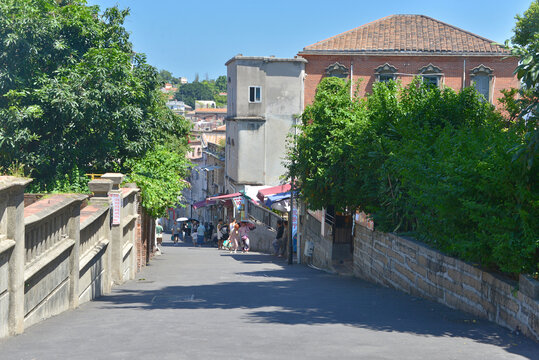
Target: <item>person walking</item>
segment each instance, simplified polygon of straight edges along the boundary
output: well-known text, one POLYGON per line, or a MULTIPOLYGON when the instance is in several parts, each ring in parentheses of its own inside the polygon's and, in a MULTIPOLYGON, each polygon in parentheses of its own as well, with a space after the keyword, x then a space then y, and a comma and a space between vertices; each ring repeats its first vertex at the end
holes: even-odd
POLYGON ((177 221, 174 221, 171 231, 172 231, 172 239, 175 245, 177 243, 178 239, 178 226, 177 221))
POLYGON ((239 231, 242 244, 242 252, 248 252, 250 249, 250 241, 248 235, 250 231, 248 224, 242 221, 239 231))
POLYGON ((157 245, 161 245, 163 240, 163 228, 160 223, 157 223, 156 228, 155 230, 156 234, 157 245))
POLYGON ((230 231, 229 239, 231 243, 232 247, 231 253, 236 253, 238 248, 238 245, 240 238, 239 230, 240 226, 234 220, 233 223, 233 228, 231 232, 230 231))
POLYGON ((223 247, 223 235, 222 231, 223 225, 223 220, 219 218, 218 223, 216 228, 216 232, 217 240, 218 250, 221 250, 223 247))
POLYGON ((275 256, 279 256, 281 252, 280 252, 283 245, 284 224, 282 219, 277 220, 277 232, 276 237, 273 241, 272 243, 274 250, 274 254, 275 256))
POLYGON ((203 245, 201 244, 204 244, 205 232, 206 230, 203 224, 201 222, 198 226, 197 231, 197 242, 199 247, 203 245))

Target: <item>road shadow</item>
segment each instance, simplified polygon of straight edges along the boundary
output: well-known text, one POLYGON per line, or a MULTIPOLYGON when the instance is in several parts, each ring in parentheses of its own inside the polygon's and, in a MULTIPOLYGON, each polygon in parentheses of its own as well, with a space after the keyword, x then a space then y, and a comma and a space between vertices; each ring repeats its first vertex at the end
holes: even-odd
POLYGON ((110 295, 97 299, 104 307, 141 309, 149 311, 159 309, 251 309, 246 316, 249 321, 260 323, 275 323, 291 325, 306 325, 339 324, 378 331, 411 333, 426 336, 466 338, 477 342, 499 346, 509 352, 533 359, 539 359, 539 345, 524 336, 515 334, 493 323, 424 299, 417 298, 354 278, 337 276, 314 270, 301 265, 287 266, 285 260, 262 254, 229 254, 223 252, 222 256, 230 256, 241 263, 252 264, 273 262, 278 265, 275 270, 237 272, 235 279, 239 280, 206 285, 186 286, 169 286, 154 290, 117 289, 110 295))

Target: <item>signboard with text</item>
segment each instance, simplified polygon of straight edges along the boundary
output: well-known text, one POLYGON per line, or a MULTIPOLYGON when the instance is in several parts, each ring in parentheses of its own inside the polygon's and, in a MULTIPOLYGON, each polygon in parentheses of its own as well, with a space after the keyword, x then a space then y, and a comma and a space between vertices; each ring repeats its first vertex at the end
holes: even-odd
POLYGON ((115 225, 119 225, 121 220, 121 194, 119 193, 109 193, 109 197, 111 198, 112 214, 112 224, 115 225))

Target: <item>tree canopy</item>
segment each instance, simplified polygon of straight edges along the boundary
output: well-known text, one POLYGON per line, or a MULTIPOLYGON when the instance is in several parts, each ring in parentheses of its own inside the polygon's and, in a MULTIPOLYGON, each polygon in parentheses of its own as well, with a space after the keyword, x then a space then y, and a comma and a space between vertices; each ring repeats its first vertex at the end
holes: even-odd
MULTIPOLYGON (((98 173, 116 171, 130 174, 137 161, 141 161, 160 143, 169 143, 174 139, 184 139, 189 129, 188 122, 172 113, 165 105, 165 100, 159 90, 160 84, 157 69, 147 64, 144 54, 135 54, 123 24, 130 11, 113 7, 101 12, 98 6, 87 6, 84 0, 5 0, 0 3, 0 107, 0 166, 4 172, 15 163, 21 164, 27 174, 35 178, 32 188, 37 191, 50 191, 74 180, 68 175, 89 172, 98 173)), ((180 140, 179 145, 171 151, 186 152, 185 140, 180 140)), ((179 176, 176 168, 169 169, 179 176)))
POLYGON ((394 82, 374 84, 372 93, 363 99, 350 98, 350 84, 341 79, 327 77, 319 84, 314 103, 305 108, 295 146, 290 148, 288 161, 289 177, 295 179, 301 191, 301 196, 312 209, 334 206, 337 211, 361 209, 371 215, 378 230, 412 234, 449 254, 510 273, 538 271, 539 225, 535 220, 539 215, 537 186, 527 175, 521 162, 512 162, 511 147, 523 140, 523 135, 518 125, 506 127, 501 115, 472 88, 456 92, 448 88, 441 89, 423 84, 418 78, 405 88, 394 82))

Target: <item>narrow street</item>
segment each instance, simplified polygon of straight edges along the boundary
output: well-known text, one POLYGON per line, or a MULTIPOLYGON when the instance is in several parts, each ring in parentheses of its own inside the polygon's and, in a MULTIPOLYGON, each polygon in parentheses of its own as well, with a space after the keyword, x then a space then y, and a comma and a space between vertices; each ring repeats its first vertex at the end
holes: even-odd
POLYGON ((21 359, 272 359, 539 359, 539 345, 520 335, 515 335, 497 325, 428 301, 404 295, 396 291, 374 285, 352 278, 328 274, 300 265, 288 266, 284 260, 260 253, 234 254, 207 247, 195 248, 190 244, 171 245, 169 235, 165 235, 164 254, 153 259, 150 265, 137 274, 137 279, 115 288, 111 294, 28 328, 22 335, 0 340, 0 358, 4 360, 21 359))

